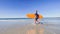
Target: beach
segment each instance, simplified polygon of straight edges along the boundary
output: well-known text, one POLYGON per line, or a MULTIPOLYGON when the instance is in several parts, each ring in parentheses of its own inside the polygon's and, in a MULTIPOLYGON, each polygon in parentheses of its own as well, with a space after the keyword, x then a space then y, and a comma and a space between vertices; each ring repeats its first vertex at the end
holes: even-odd
POLYGON ((25 20, 21 19, 23 20, 0 20, 0 34, 60 34, 60 24, 52 24, 48 23, 40 24, 34 24, 33 20, 34 22, 34 20, 31 19, 27 20, 29 19, 25 20))

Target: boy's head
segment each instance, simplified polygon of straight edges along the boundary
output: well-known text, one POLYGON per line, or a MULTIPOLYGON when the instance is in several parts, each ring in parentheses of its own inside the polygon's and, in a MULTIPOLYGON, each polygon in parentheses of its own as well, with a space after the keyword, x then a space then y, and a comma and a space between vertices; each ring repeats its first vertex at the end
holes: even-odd
POLYGON ((36 14, 38 12, 36 9, 36 14))

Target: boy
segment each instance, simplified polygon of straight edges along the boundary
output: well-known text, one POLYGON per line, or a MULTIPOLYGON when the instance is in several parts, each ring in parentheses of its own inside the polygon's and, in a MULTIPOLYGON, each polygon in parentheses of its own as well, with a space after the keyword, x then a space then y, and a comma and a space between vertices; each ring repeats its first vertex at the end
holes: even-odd
POLYGON ((35 23, 38 22, 39 24, 38 18, 39 20, 39 14, 38 14, 36 9, 35 18, 35 23))

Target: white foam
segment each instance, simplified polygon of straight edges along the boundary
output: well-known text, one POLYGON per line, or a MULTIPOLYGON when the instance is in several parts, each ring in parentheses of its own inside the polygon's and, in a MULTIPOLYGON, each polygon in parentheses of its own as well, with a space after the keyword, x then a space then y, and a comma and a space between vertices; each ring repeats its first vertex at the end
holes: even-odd
POLYGON ((23 22, 27 20, 25 20, 0 20, 0 22, 23 22))
POLYGON ((33 23, 31 24, 35 25, 37 24, 33 23))

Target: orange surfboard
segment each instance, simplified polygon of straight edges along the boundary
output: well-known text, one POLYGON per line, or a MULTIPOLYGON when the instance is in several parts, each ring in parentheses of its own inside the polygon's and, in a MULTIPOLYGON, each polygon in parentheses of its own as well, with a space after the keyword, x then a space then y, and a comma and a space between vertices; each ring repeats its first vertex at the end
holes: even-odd
MULTIPOLYGON (((35 18, 35 14, 27 14, 26 16, 29 18, 35 18)), ((39 18, 42 19, 44 17, 40 14, 39 13, 39 18)))

